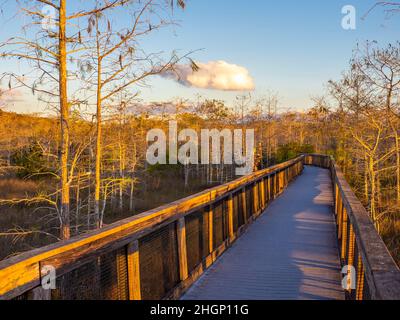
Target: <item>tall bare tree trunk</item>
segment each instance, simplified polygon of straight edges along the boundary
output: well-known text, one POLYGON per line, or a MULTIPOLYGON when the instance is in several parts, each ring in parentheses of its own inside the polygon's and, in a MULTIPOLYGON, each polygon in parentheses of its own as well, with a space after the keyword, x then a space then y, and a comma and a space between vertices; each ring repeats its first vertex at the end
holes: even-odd
MULTIPOLYGON (((119 172, 120 176, 119 191, 119 209, 122 213, 123 209, 123 195, 124 191, 125 175, 125 149, 122 144, 121 140, 122 140, 121 136, 121 132, 119 132, 119 172)), ((122 123, 119 125, 122 126, 122 123)))
POLYGON ((368 169, 369 171, 368 162, 368 158, 366 154, 365 155, 365 161, 364 178, 364 194, 366 203, 370 202, 369 201, 369 189, 368 176, 369 176, 368 169))
POLYGON ((130 185, 130 196, 129 209, 131 212, 131 214, 133 214, 134 208, 134 183, 133 178, 130 185))
POLYGON ((101 111, 101 101, 99 96, 97 103, 97 122, 96 143, 95 176, 95 204, 94 202, 95 220, 96 228, 100 228, 100 203, 101 197, 100 199, 101 187, 101 157, 102 159, 101 150, 101 139, 102 129, 101 125, 102 120, 101 111))
POLYGON ((379 221, 377 221, 376 202, 377 191, 375 166, 374 165, 374 160, 372 156, 370 156, 369 159, 369 164, 370 184, 371 188, 370 203, 370 211, 371 217, 379 233, 379 221))
POLYGON ((393 132, 395 141, 395 145, 396 163, 396 194, 397 204, 400 205, 400 141, 399 137, 398 130, 395 124, 393 124, 392 120, 388 120, 390 121, 391 128, 393 132))
POLYGON ((60 235, 62 239, 70 239, 70 190, 68 172, 69 144, 69 118, 70 108, 68 104, 67 89, 67 51, 66 44, 67 46, 66 29, 66 0, 60 0, 59 21, 59 80, 60 102, 61 128, 61 154, 60 158, 61 174, 61 228, 60 235))
POLYGON ((102 148, 102 141, 101 143, 102 135, 102 63, 100 55, 100 48, 98 26, 98 19, 96 19, 96 30, 97 58, 97 90, 96 113, 97 126, 96 131, 96 142, 95 165, 95 202, 94 206, 95 212, 95 224, 96 228, 100 228, 100 212, 101 190, 101 170, 102 148))
POLYGON ((76 203, 75 222, 75 234, 78 234, 79 232, 79 220, 81 202, 80 195, 80 181, 81 177, 79 172, 78 177, 78 178, 76 190, 76 203))
POLYGON ((400 141, 398 136, 396 133, 396 164, 397 168, 396 170, 397 188, 397 203, 400 207, 400 141))

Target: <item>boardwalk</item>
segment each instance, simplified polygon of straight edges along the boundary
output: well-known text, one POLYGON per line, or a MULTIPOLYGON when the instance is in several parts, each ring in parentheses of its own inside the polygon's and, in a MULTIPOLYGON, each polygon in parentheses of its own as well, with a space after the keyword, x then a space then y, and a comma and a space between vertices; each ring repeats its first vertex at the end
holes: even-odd
POLYGON ((331 157, 312 154, 299 157, 192 196, 126 219, 77 237, 18 255, 0 262, 0 299, 51 299, 66 300, 75 299, 149 300, 172 299, 236 300, 303 299, 328 300, 345 298, 341 285, 340 265, 338 255, 338 245, 341 251, 343 265, 353 265, 357 271, 355 289, 346 292, 346 298, 353 300, 400 300, 400 270, 393 259, 365 209, 352 190, 339 167, 331 157), (62 285, 52 292, 41 287, 42 266, 54 265, 62 285), (258 213, 258 205, 266 203, 267 195, 278 195, 280 185, 287 188, 254 223, 241 218, 253 207, 258 213), (248 231, 236 232, 234 219, 248 231), (225 245, 237 235, 241 235, 231 247, 225 245), (226 224, 222 223, 222 207, 226 208, 226 224), (210 236, 212 230, 221 235, 217 241, 210 236), (214 208, 215 215, 209 215, 209 207, 214 208), (245 194, 247 201, 236 201, 245 194), (333 185, 336 203, 333 207, 333 185), (340 219, 334 220, 333 210, 340 219))
POLYGON ((183 298, 189 300, 212 300, 216 299, 249 300, 291 299, 345 299, 341 284, 340 269, 333 213, 333 196, 329 171, 315 167, 306 167, 304 173, 294 181, 282 195, 272 203, 266 211, 248 230, 192 287, 183 298))

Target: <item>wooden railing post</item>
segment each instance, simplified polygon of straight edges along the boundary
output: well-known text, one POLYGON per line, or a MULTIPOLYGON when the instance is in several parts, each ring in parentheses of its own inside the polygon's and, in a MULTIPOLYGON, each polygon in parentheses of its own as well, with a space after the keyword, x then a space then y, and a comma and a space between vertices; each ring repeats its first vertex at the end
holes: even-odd
POLYGON ((256 181, 253 185, 253 200, 252 198, 253 206, 253 213, 254 217, 257 217, 259 212, 258 211, 258 186, 256 181))
POLYGON ((364 268, 361 255, 359 251, 358 255, 357 268, 357 276, 356 295, 356 300, 363 300, 364 296, 364 268))
POLYGON ((234 230, 234 224, 233 213, 234 215, 233 208, 233 197, 232 193, 231 193, 228 198, 227 202, 228 218, 228 226, 229 238, 230 242, 233 242, 235 237, 234 230))
POLYGON ((337 217, 338 211, 338 207, 339 195, 340 197, 339 192, 339 188, 337 182, 335 182, 335 214, 337 217))
POLYGON ((242 207, 243 215, 245 223, 247 223, 248 219, 247 210, 247 205, 246 190, 247 189, 243 188, 240 194, 241 198, 242 207))
POLYGON ((342 236, 341 251, 341 255, 342 261, 344 261, 346 257, 347 245, 348 236, 347 238, 348 228, 348 217, 346 208, 343 208, 342 217, 342 236))
POLYGON ((288 174, 289 168, 288 168, 284 170, 284 177, 285 181, 284 185, 285 189, 288 185, 288 174))
POLYGON ((355 236, 354 229, 352 224, 350 224, 349 237, 349 242, 347 258, 347 264, 350 266, 354 266, 355 252, 355 236))
POLYGON ((180 278, 182 282, 188 278, 188 269, 187 256, 186 235, 186 231, 185 218, 180 218, 177 223, 177 230, 178 248, 179 262, 180 278))
POLYGON ((214 206, 210 205, 208 213, 209 225, 209 252, 212 253, 214 249, 213 238, 213 207, 214 206))
POLYGON ((140 272, 139 255, 139 243, 137 240, 127 245, 127 256, 128 274, 129 300, 141 300, 140 272))
POLYGON ((343 209, 343 202, 341 198, 339 198, 338 211, 337 219, 338 231, 338 239, 341 240, 342 238, 342 227, 343 209))
POLYGON ((261 191, 261 200, 262 204, 261 208, 262 212, 264 210, 266 206, 266 202, 265 187, 265 180, 266 179, 262 178, 260 183, 261 191))

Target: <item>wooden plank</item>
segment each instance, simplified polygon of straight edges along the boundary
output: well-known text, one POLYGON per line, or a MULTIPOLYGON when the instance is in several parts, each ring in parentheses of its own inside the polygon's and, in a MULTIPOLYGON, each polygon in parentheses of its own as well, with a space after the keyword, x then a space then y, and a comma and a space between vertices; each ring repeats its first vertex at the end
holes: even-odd
POLYGON ((24 264, 22 268, 19 264, 12 265, 7 268, 0 270, 0 299, 10 299, 22 294, 28 290, 40 285, 40 267, 38 262, 28 260, 26 264, 24 264), (10 291, 15 290, 14 293, 10 291))
POLYGON ((185 218, 178 219, 177 228, 178 250, 179 260, 180 278, 182 282, 188 278, 188 269, 187 256, 186 235, 186 231, 185 218))
POLYGON ((139 249, 139 241, 134 241, 128 245, 127 251, 128 271, 129 295, 129 300, 141 300, 140 272, 139 249))

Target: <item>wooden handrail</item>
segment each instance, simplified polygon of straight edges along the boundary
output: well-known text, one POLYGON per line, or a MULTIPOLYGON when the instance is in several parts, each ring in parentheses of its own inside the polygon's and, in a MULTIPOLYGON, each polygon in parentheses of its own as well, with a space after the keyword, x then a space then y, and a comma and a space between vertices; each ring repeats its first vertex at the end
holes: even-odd
POLYGON ((354 266, 356 273, 356 288, 347 292, 347 298, 358 300, 368 299, 381 300, 400 300, 400 270, 377 231, 365 208, 352 190, 345 178, 341 170, 334 160, 328 156, 318 155, 305 155, 305 164, 323 163, 323 166, 331 170, 333 184, 335 195, 335 212, 338 231, 339 244, 342 266, 354 266))
MULTIPOLYGON (((84 264, 90 259, 104 253, 126 246, 132 247, 132 243, 143 237, 183 218, 200 208, 211 206, 218 201, 231 197, 233 193, 237 192, 249 186, 274 176, 278 175, 295 166, 301 166, 296 175, 302 171, 304 155, 292 160, 254 173, 223 185, 207 190, 186 198, 121 221, 111 224, 101 229, 38 249, 30 251, 0 262, 0 299, 9 299, 17 297, 31 290, 40 286, 41 278, 41 265, 53 265, 57 270, 57 277, 84 264)), ((216 248, 213 256, 221 254, 221 248, 216 248)), ((287 186, 281 180, 279 189, 287 186)), ((276 190, 275 197, 283 190, 276 190)), ((260 196, 265 198, 265 194, 260 193, 260 196)))

